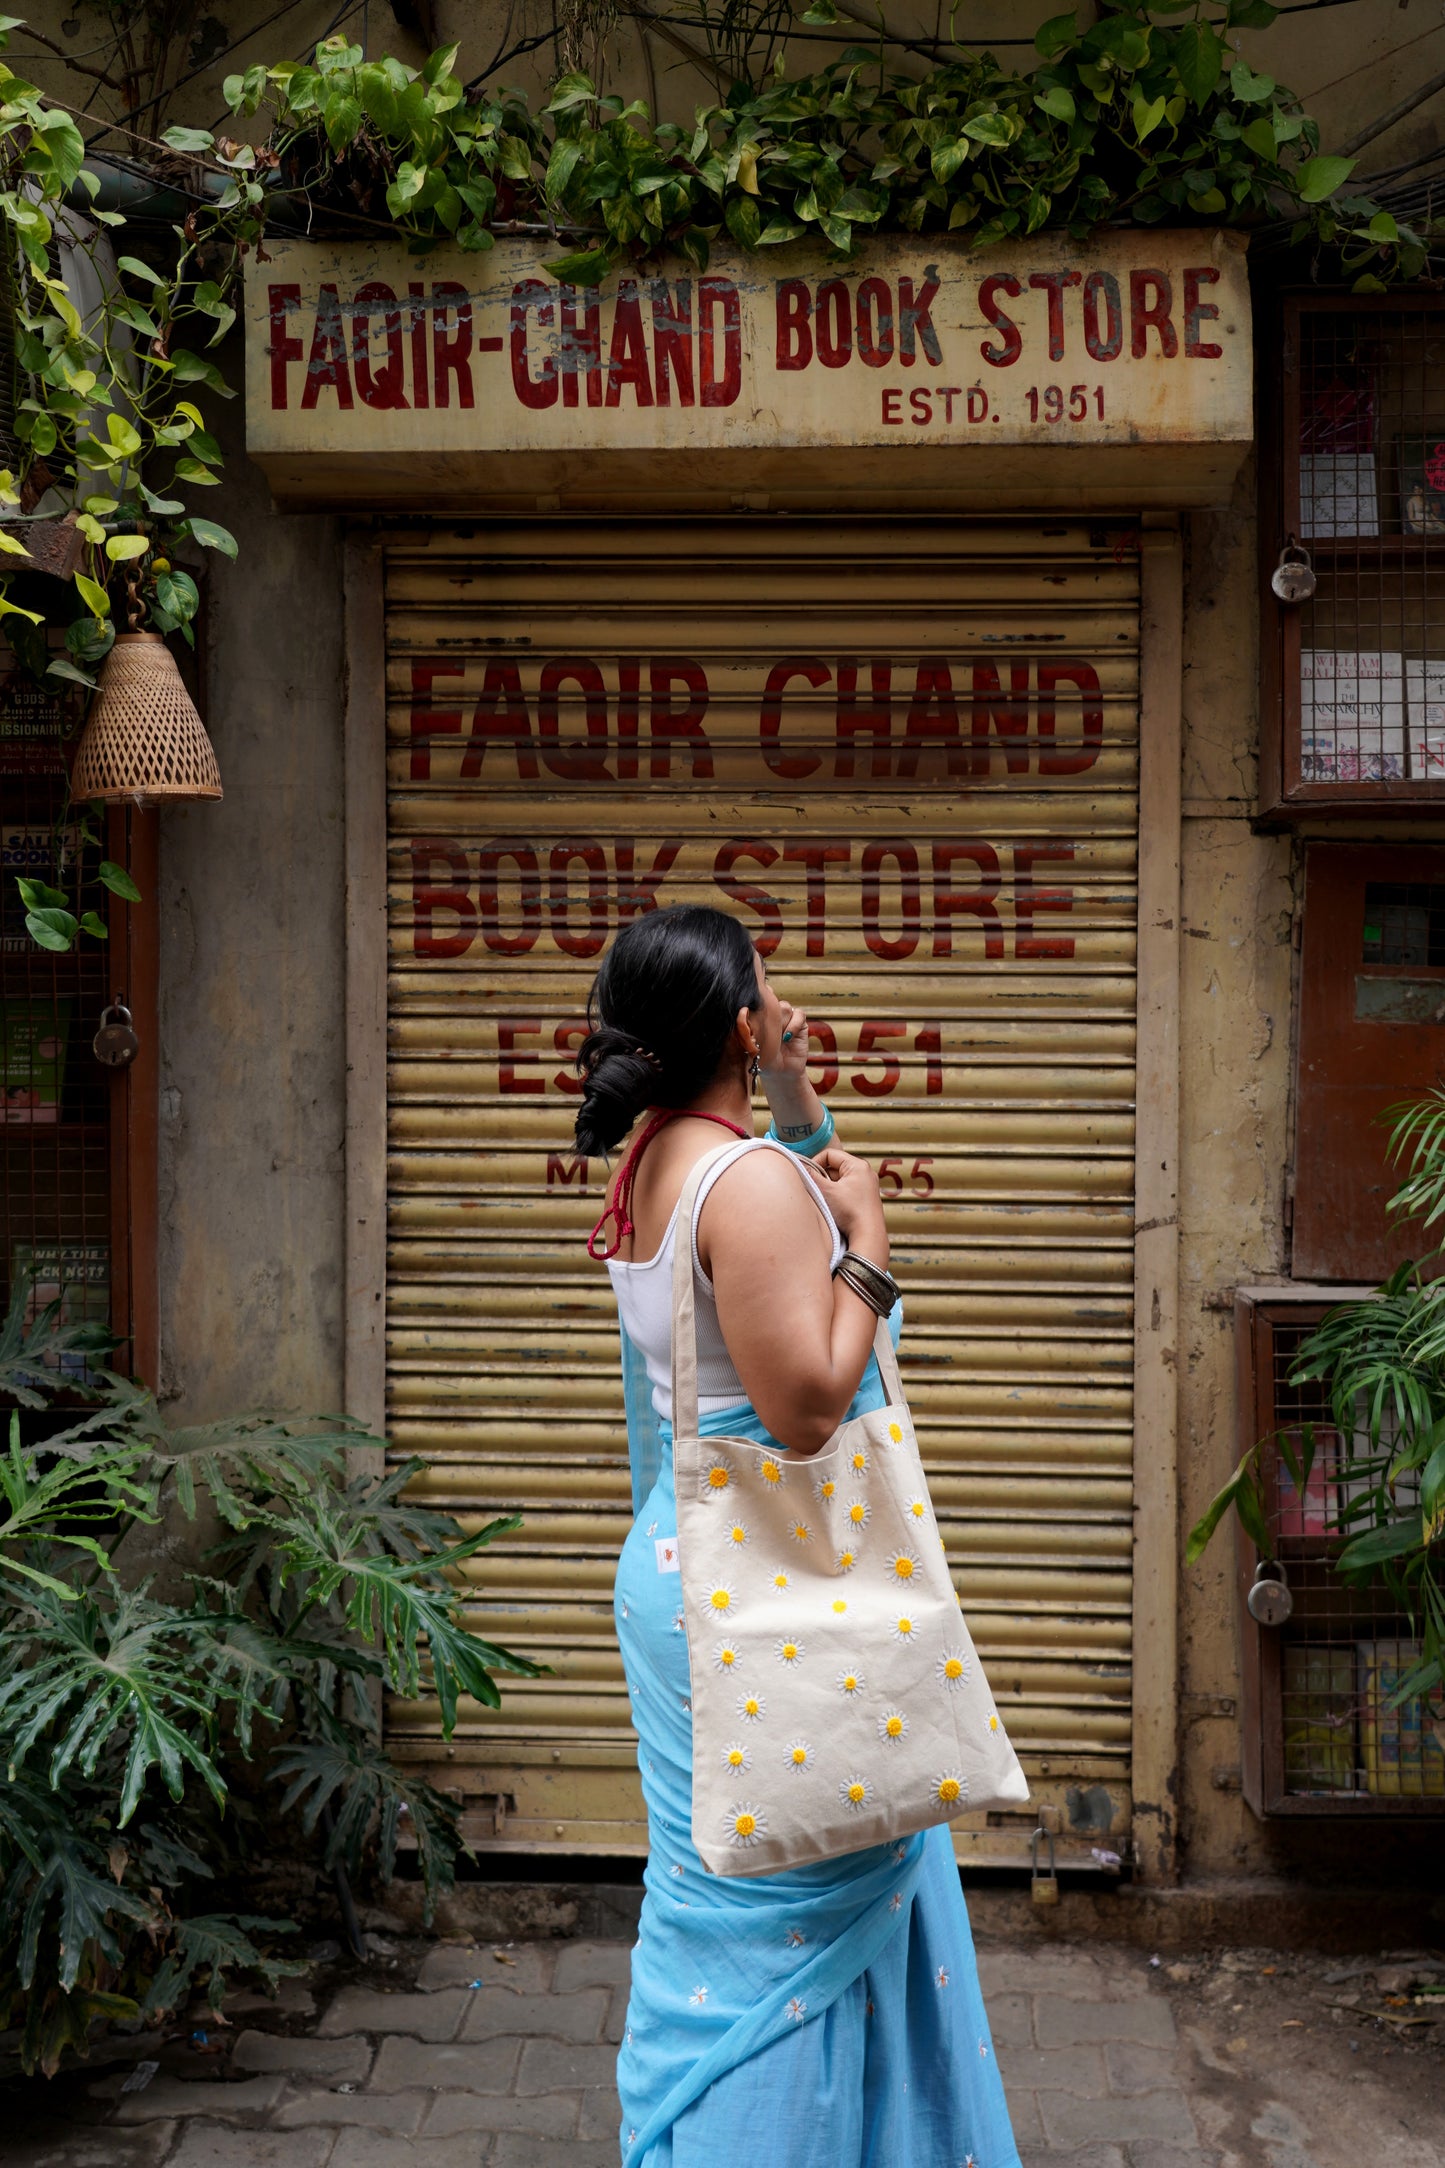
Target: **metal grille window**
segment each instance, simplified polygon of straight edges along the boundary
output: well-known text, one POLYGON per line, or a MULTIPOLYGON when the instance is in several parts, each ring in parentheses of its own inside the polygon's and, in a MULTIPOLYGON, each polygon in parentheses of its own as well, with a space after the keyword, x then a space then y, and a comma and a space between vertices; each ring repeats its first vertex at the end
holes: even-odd
MULTIPOLYGON (((1395 1687, 1419 1657, 1421 1647, 1384 1587, 1347 1587, 1333 1570, 1341 1514, 1365 1483, 1359 1466, 1368 1449, 1367 1436, 1345 1437, 1333 1426, 1327 1397, 1320 1385, 1290 1383, 1299 1349, 1328 1306, 1315 1293, 1296 1298, 1263 1290, 1241 1293, 1236 1321, 1246 1355, 1241 1411, 1241 1441, 1313 1429, 1316 1459, 1302 1495, 1277 1451, 1266 1462, 1266 1495, 1272 1546, 1293 1598, 1286 1624, 1267 1628, 1242 1611, 1245 1697, 1244 1771, 1246 1795, 1257 1812, 1272 1815, 1445 1815, 1445 1712, 1416 1697, 1396 1704, 1395 1687)), ((1241 1588, 1248 1586, 1259 1558, 1241 1538, 1241 1588)))
MULTIPOLYGON (((630 1514, 612 1297, 583 1249, 608 1173, 572 1152, 573 1057, 595 961, 618 928, 657 903, 710 900, 743 916, 783 992, 807 1005, 814 1075, 848 1144, 877 1165, 908 1305, 904 1365, 959 1588, 1030 1780, 1071 1832, 1060 1857, 1126 1847, 1129 1828, 1134 1037, 1138 731, 1138 559, 1125 538, 1087 525, 752 520, 508 528, 397 538, 387 559, 390 971, 388 1425, 396 1450, 428 1462, 421 1491, 464 1519, 520 1507, 526 1528, 476 1564, 476 1600, 485 1629, 549 1660, 555 1677, 511 1684, 500 1716, 470 1710, 444 1756, 431 1704, 390 1705, 391 1744, 465 1794, 489 1846, 638 1851, 645 1842, 625 1687, 611 1623, 611 1577, 630 1514)), ((958 1826, 961 1857, 1022 1860, 1032 1819, 958 1826)))
POLYGON ((1432 296, 1392 296, 1380 301, 1313 296, 1285 302, 1278 345, 1284 366, 1273 393, 1277 471, 1261 490, 1265 576, 1291 544, 1309 553, 1318 584, 1297 607, 1266 591, 1263 795, 1266 808, 1420 804, 1445 795, 1445 312, 1432 296))
MULTIPOLYGON (((154 814, 111 813, 105 845, 82 845, 78 810, 69 807, 64 762, 65 737, 74 719, 68 699, 51 697, 0 650, 0 1273, 0 1305, 25 1282, 27 1319, 58 1300, 63 1321, 109 1323, 119 1340, 110 1363, 148 1379, 154 1376, 155 951, 154 814), (48 952, 28 932, 16 876, 59 880, 76 912, 108 907, 92 876, 104 853, 132 868, 144 891, 142 906, 108 908, 109 940, 85 939, 71 952, 48 952), (94 1059, 91 1042, 109 1000, 127 999, 141 1034, 142 1056, 130 1070, 109 1072, 94 1059)), ((67 1356, 69 1383, 86 1381, 82 1358, 67 1356)))

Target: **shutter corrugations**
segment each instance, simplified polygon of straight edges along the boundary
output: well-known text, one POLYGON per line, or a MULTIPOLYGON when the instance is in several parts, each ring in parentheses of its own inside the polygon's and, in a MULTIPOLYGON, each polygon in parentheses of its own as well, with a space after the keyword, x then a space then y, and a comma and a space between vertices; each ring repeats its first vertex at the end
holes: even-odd
MULTIPOLYGON (((508 1683, 500 1715, 470 1709, 446 1750, 430 1702, 388 1707, 391 1745, 476 1801, 489 1842, 617 1852, 645 1844, 627 1700, 610 1614, 614 1560, 631 1518, 614 1317, 606 1277, 583 1252, 607 1172, 573 1157, 571 1059, 598 950, 648 901, 707 900, 743 912, 781 991, 809 1011, 818 1075, 846 1143, 879 1166, 907 1308, 903 1364, 959 1589, 1037 1799, 1065 1804, 1063 1857, 1127 1839, 1130 1727, 1131 1321, 1138 709, 1138 558, 1087 525, 831 522, 753 517, 733 522, 512 526, 399 538, 388 551, 390 1047, 389 1424, 394 1451, 426 1461, 415 1491, 464 1520, 520 1508, 526 1527, 476 1562, 476 1623, 555 1666, 550 1679, 508 1683)), ((960 1857, 1018 1860, 1031 1817, 957 1828, 960 1857)))

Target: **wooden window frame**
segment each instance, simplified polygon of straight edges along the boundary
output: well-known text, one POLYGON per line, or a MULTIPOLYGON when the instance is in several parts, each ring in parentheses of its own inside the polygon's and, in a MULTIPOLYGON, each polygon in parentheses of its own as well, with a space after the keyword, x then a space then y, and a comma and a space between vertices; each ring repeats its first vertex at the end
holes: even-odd
MULTIPOLYGON (((1245 1602, 1261 1555, 1236 1522, 1236 1580, 1241 1670, 1241 1775, 1244 1800, 1260 1819, 1421 1821, 1445 1819, 1445 1798, 1354 1794, 1337 1797, 1291 1793, 1286 1790, 1282 1688, 1284 1633, 1256 1623, 1245 1602)), ((1281 1327, 1312 1326, 1340 1304, 1366 1298, 1373 1287, 1304 1284, 1237 1289, 1235 1300, 1237 1448, 1240 1455, 1278 1426, 1273 1393, 1275 1332, 1281 1327)), ((1348 1608, 1349 1592, 1341 1585, 1341 1608, 1348 1608)))
MULTIPOLYGON (((1259 484, 1260 706, 1258 818, 1276 825, 1321 818, 1402 817, 1445 805, 1445 781, 1386 780, 1349 785, 1301 782, 1300 612, 1277 600, 1270 583, 1284 543, 1299 530, 1300 454, 1300 326, 1305 316, 1407 314, 1438 315, 1445 336, 1445 298, 1397 290, 1382 296, 1357 296, 1341 289, 1263 294, 1257 311, 1259 484)), ((1374 537, 1374 552, 1384 561, 1402 553, 1403 536, 1374 537)), ((1445 541, 1410 538, 1411 547, 1436 556, 1445 570, 1445 541)), ((1311 538, 1304 545, 1319 564, 1327 567, 1331 554, 1325 538, 1311 538)), ((1350 537, 1351 549, 1369 548, 1370 538, 1350 537)), ((1445 628, 1442 624, 1442 660, 1445 656, 1445 628)))

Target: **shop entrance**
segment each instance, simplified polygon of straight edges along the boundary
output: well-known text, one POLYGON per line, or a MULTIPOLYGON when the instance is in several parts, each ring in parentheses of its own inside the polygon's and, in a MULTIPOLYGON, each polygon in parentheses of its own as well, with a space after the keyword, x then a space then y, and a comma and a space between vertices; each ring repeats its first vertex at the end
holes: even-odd
MULTIPOLYGON (((1139 723, 1138 539, 1121 524, 740 518, 482 527, 401 537, 387 549, 389 1040, 387 1421, 395 1452, 427 1461, 419 1492, 466 1523, 520 1509, 525 1528, 475 1562, 477 1626, 554 1666, 550 1679, 506 1683, 501 1714, 468 1709, 448 1752, 429 1702, 388 1706, 390 1747, 466 1797, 470 1830, 489 1847, 619 1854, 646 1848, 628 1704, 610 1613, 613 1564, 631 1518, 616 1333, 607 1280, 582 1247, 600 1208, 607 1168, 573 1151, 574 1056, 595 961, 622 924, 661 903, 708 900, 743 916, 780 991, 808 1009, 815 1079, 846 1142, 878 1167, 906 1306, 903 1365, 956 1583, 1035 1798, 1058 1809, 1062 1858, 1127 1849, 1130 1817, 1134 1130, 1139 723)), ((961 1860, 1018 1865, 1036 1813, 955 1824, 961 1860)))

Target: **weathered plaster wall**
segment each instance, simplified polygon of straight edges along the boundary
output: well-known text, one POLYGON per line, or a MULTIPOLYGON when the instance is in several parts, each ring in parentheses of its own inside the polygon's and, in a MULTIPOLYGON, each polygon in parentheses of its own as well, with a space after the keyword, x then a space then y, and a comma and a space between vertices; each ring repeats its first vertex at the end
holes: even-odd
MULTIPOLYGON (((1286 1260, 1283 1212, 1288 1130, 1293 896, 1291 838, 1251 833, 1258 704, 1253 470, 1243 475, 1229 510, 1193 515, 1187 522, 1181 970, 1181 1246, 1180 1455, 1181 1543, 1235 1459, 1233 1288, 1283 1273, 1286 1260)), ((1238 1726, 1234 1719, 1191 1715, 1195 1696, 1238 1696, 1232 1540, 1224 1531, 1197 1567, 1183 1569, 1181 1653, 1183 1738, 1181 1827, 1190 1875, 1260 1866, 1260 1830, 1236 1793, 1215 1788, 1239 1763, 1238 1726)))
MULTIPOLYGON (((223 772, 225 802, 165 813, 161 841, 161 980, 160 1289, 162 1388, 186 1419, 203 1419, 257 1405, 327 1411, 340 1407, 344 1086, 344 963, 342 909, 342 646, 340 544, 334 521, 273 513, 259 472, 240 456, 229 464, 224 517, 239 539, 239 565, 212 562, 201 705, 223 772)), ((240 451, 240 398, 217 415, 218 433, 240 451)), ((240 347, 225 358, 231 381, 240 384, 240 347)))

